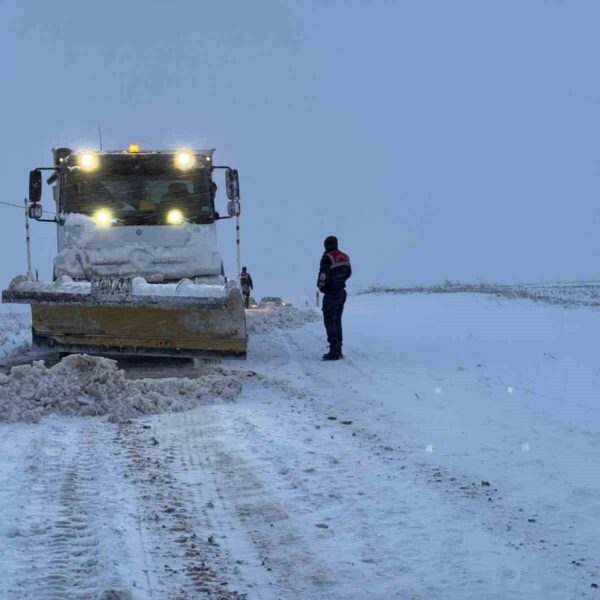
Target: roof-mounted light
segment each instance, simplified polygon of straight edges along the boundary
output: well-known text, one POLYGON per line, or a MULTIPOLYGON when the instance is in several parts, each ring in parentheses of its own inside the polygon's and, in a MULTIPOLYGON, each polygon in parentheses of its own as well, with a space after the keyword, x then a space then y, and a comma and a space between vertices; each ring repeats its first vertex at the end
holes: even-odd
POLYGON ((140 145, 136 143, 133 143, 128 146, 128 153, 139 153, 140 151, 140 145))
POLYGON ((185 170, 189 169, 193 167, 195 163, 195 157, 193 153, 188 151, 180 151, 175 154, 175 164, 180 170, 185 170))

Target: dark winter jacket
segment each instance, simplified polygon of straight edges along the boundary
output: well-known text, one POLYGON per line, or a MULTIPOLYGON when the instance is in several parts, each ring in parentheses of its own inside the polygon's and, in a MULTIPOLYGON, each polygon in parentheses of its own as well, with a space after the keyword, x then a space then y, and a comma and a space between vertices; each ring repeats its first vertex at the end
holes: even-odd
POLYGON ((243 291, 248 291, 253 289, 253 284, 252 279, 249 273, 247 272, 242 272, 240 275, 240 284, 243 291))
POLYGON ((317 286, 322 293, 327 294, 338 292, 345 288, 345 283, 350 277, 352 273, 349 256, 337 249, 324 253, 321 259, 317 286))

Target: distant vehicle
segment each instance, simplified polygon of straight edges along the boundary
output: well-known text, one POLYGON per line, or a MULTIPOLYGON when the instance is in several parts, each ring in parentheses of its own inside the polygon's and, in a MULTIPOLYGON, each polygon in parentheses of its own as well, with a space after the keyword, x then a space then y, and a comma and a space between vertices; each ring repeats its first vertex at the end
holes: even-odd
POLYGON ((289 302, 285 302, 282 298, 278 297, 263 297, 260 302, 260 307, 264 308, 273 307, 288 307, 293 305, 289 302))
POLYGON ((250 297, 249 300, 249 307, 252 308, 256 308, 259 306, 256 300, 252 297, 250 297))

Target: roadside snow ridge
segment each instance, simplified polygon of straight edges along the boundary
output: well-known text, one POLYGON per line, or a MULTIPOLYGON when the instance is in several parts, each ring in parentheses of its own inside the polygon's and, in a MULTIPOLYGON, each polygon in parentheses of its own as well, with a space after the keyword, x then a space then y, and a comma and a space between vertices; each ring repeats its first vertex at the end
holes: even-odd
POLYGON ((316 310, 311 308, 301 309, 294 307, 284 307, 282 308, 271 308, 246 311, 247 323, 247 329, 250 334, 264 334, 284 329, 292 329, 301 327, 308 323, 321 320, 321 314, 316 310))

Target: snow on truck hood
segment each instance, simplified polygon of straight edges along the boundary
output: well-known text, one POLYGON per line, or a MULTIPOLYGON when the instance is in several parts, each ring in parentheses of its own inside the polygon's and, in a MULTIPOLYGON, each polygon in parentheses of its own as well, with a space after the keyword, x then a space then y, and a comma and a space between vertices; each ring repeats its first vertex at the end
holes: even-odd
POLYGON ((92 218, 82 214, 67 214, 64 219, 64 225, 59 226, 59 251, 54 261, 56 277, 67 276, 77 279, 88 279, 93 276, 112 275, 131 277, 139 275, 150 281, 181 279, 188 277, 219 275, 221 271, 221 257, 218 251, 216 224, 169 226, 118 226, 102 228, 97 226, 92 218))

